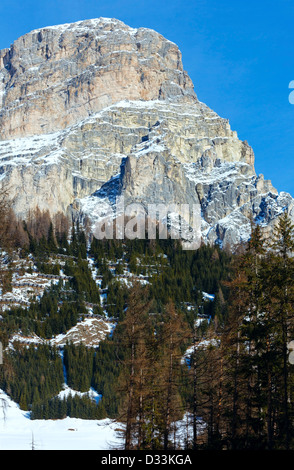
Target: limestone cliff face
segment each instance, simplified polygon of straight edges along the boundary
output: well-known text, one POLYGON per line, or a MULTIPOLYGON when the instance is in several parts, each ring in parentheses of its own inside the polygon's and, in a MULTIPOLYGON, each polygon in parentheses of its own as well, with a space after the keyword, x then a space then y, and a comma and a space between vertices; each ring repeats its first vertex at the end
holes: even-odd
POLYGON ((228 120, 222 118, 197 99, 191 80, 183 70, 180 53, 177 46, 153 31, 143 28, 133 29, 116 20, 98 19, 34 31, 18 39, 9 49, 0 51, 0 165, 0 183, 9 185, 16 213, 25 218, 29 210, 37 206, 54 214, 58 211, 76 213, 82 218, 86 215, 95 222, 96 211, 106 203, 114 204, 116 196, 123 195, 126 203, 139 202, 145 206, 149 204, 201 204, 202 236, 205 242, 232 246, 250 237, 250 219, 253 218, 269 231, 284 208, 294 218, 293 199, 289 194, 277 192, 270 182, 254 172, 254 153, 246 141, 239 140, 236 132, 231 130, 228 120))
POLYGON ((179 99, 193 102, 197 101, 191 81, 183 70, 180 51, 177 46, 154 31, 142 28, 132 29, 119 21, 101 18, 72 24, 56 26, 33 31, 16 40, 11 47, 0 52, 0 138, 5 139, 46 133, 62 129, 122 99, 139 100, 150 100, 171 98, 175 101, 179 99))

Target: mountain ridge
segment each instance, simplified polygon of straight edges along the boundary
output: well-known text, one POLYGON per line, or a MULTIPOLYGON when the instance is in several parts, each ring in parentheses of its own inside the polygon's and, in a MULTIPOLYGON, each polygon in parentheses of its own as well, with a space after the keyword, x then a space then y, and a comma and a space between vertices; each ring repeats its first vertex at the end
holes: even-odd
POLYGON ((1 184, 9 184, 16 214, 23 219, 36 206, 51 213, 62 212, 81 219, 89 218, 95 226, 95 215, 107 204, 114 205, 114 195, 124 196, 126 203, 155 204, 199 204, 201 211, 201 226, 202 240, 206 243, 217 243, 224 247, 231 247, 246 241, 250 236, 252 219, 269 232, 285 209, 294 220, 293 198, 287 193, 278 193, 269 180, 255 173, 253 151, 246 141, 241 141, 226 120, 198 100, 192 81, 183 69, 180 52, 177 46, 155 31, 145 28, 131 28, 119 20, 100 18, 37 29, 16 40, 11 47, 0 52, 0 104, 0 166, 1 184))

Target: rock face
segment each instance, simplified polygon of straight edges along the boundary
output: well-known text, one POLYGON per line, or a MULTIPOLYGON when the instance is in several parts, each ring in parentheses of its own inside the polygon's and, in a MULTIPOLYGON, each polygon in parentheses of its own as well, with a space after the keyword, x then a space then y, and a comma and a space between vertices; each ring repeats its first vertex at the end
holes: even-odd
POLYGON ((0 52, 0 137, 4 139, 46 133, 62 129, 114 103, 124 99, 137 100, 148 100, 172 98, 193 102, 197 101, 191 81, 182 68, 181 54, 177 46, 157 33, 143 28, 133 29, 116 20, 98 19, 36 30, 17 39, 11 47, 0 52))
POLYGON ((251 230, 250 221, 251 217, 268 231, 285 208, 294 219, 293 198, 287 193, 278 194, 270 182, 254 172, 254 153, 248 143, 239 140, 236 132, 231 130, 228 120, 222 118, 197 99, 191 80, 183 69, 178 47, 154 31, 143 28, 133 29, 116 20, 98 19, 41 29, 21 37, 8 49, 0 52, 0 182, 9 185, 16 213, 24 219, 33 207, 49 210, 53 214, 59 211, 90 217, 94 223, 98 212, 107 203, 113 206, 117 196, 124 196, 126 203, 138 202, 145 207, 149 204, 200 204, 202 237, 205 242, 231 246, 248 239, 251 230))

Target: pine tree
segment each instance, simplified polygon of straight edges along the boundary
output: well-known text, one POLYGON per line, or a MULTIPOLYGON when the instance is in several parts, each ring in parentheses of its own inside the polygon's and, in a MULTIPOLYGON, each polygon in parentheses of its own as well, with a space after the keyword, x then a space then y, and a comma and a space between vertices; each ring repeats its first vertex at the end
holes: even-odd
POLYGON ((294 227, 287 213, 284 212, 275 228, 273 240, 271 246, 272 251, 270 280, 271 298, 273 306, 273 313, 275 321, 275 328, 278 341, 276 345, 281 355, 282 381, 283 386, 281 392, 283 399, 280 418, 278 424, 280 431, 283 444, 286 450, 290 448, 291 442, 291 425, 289 401, 289 383, 290 365, 288 359, 288 352, 287 345, 293 337, 294 331, 294 262, 293 258, 294 246, 294 227))

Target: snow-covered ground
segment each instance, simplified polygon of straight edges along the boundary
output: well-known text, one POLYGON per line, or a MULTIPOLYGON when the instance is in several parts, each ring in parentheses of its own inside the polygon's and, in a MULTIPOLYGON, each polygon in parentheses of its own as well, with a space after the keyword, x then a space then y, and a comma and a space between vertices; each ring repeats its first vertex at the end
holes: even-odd
POLYGON ((194 346, 195 345, 190 346, 185 352, 183 357, 182 357, 181 361, 182 365, 185 361, 189 360, 190 356, 193 354, 194 350, 201 349, 206 349, 209 347, 217 347, 219 343, 218 342, 216 339, 212 339, 210 340, 203 340, 199 342, 194 346))
MULTIPOLYGON (((68 418, 57 420, 30 420, 29 412, 23 411, 0 388, 0 451, 3 450, 115 450, 123 448, 123 443, 119 436, 119 431, 123 426, 108 419, 100 420, 87 420, 75 418, 68 418)), ((191 439, 192 433, 192 422, 189 415, 185 415, 182 420, 177 422, 176 441, 176 445, 180 448, 184 448, 186 439, 191 439)), ((201 434, 205 428, 205 424, 199 417, 198 424, 198 433, 201 434)))
POLYGON ((48 340, 41 338, 35 334, 28 336, 23 335, 21 332, 13 334, 9 341, 9 348, 13 349, 15 342, 27 344, 27 345, 34 344, 38 345, 44 343, 50 344, 59 347, 63 347, 67 342, 71 342, 74 344, 78 344, 81 342, 90 347, 98 347, 100 342, 105 339, 106 335, 112 332, 115 327, 115 323, 103 318, 90 317, 78 322, 75 326, 71 328, 64 334, 60 334, 48 340))
POLYGON ((18 405, 11 400, 1 389, 0 392, 0 450, 32 450, 33 447, 36 450, 103 450, 116 449, 121 447, 121 443, 117 436, 116 430, 119 424, 113 422, 109 419, 99 420, 86 420, 68 417, 61 420, 30 420, 29 413, 20 409, 18 405))

